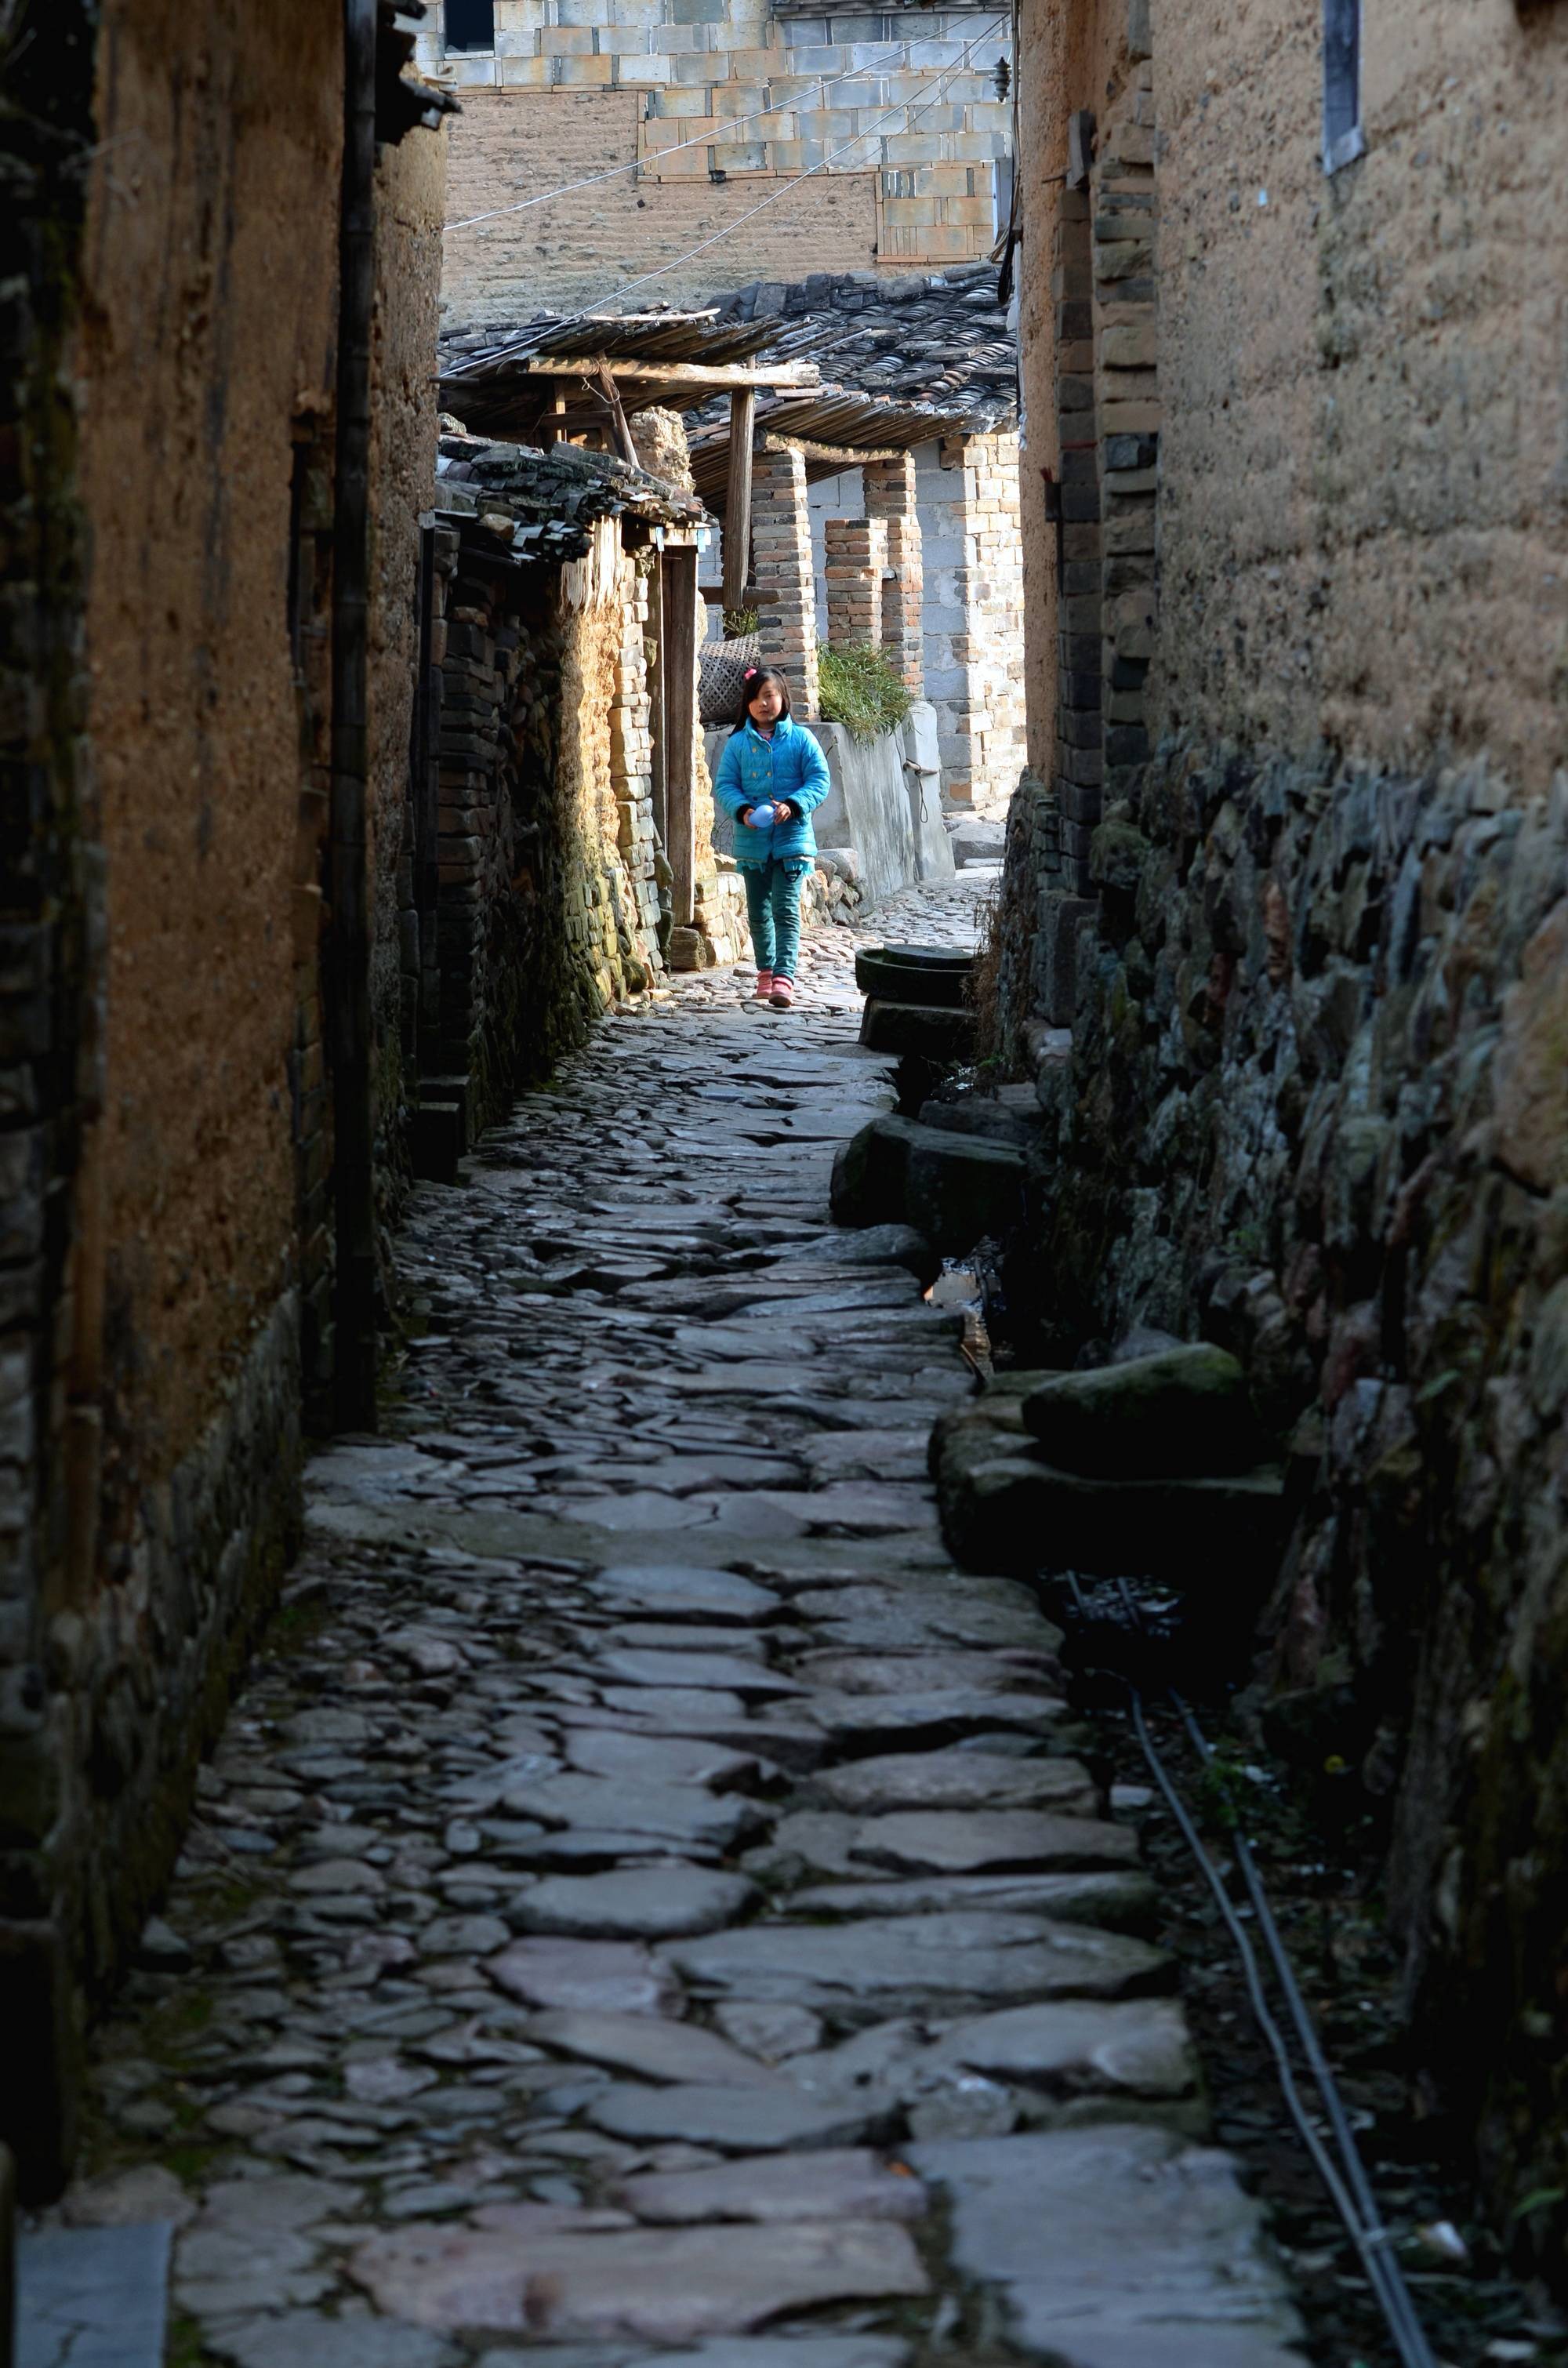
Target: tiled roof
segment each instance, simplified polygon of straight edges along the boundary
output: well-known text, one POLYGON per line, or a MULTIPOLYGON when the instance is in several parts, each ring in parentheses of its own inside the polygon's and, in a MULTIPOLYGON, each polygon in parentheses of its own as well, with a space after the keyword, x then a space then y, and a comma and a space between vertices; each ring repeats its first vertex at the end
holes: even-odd
POLYGON ((701 502, 613 456, 562 443, 546 450, 447 430, 441 435, 437 466, 438 494, 443 507, 507 515, 515 523, 515 546, 520 554, 560 561, 581 555, 588 548, 589 528, 601 518, 627 515, 649 523, 694 527, 705 521, 701 502))
POLYGON ((1017 413, 1017 356, 1006 308, 996 301, 997 267, 988 262, 942 272, 890 279, 870 272, 815 273, 797 283, 754 282, 718 300, 717 325, 771 321, 775 328, 763 349, 769 359, 815 359, 826 380, 873 394, 961 414, 977 432, 1013 423, 1017 413))

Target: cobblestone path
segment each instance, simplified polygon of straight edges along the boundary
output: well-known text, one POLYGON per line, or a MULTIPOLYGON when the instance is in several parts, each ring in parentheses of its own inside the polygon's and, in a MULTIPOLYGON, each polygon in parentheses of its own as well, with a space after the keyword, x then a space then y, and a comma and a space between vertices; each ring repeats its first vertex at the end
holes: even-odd
MULTIPOLYGON (((924 1303, 903 1228, 846 1236, 824 1222, 834 1145, 890 1099, 882 1065, 858 1051, 846 944, 822 937, 794 1014, 738 1008, 743 979, 697 981, 646 1017, 619 1020, 481 1146, 460 1188, 419 1191, 399 1252, 426 1315, 382 1438, 338 1443, 312 1466, 308 1547, 210 1767, 172 1900, 97 2046, 96 2165, 69 2217, 176 2220, 174 2361, 283 2368, 923 2368, 1046 2360, 1064 2368, 1290 2368, 1294 2315, 1227 2158, 1202 2145, 1206 2109, 1131 1828, 1108 1814, 1088 1736, 1060 1695, 1055 1634, 1021 1586, 957 1575, 939 1543, 924 1463, 930 1421, 971 1386, 951 1316, 924 1303)), ((926 925, 966 926, 973 883, 913 908, 926 925)))

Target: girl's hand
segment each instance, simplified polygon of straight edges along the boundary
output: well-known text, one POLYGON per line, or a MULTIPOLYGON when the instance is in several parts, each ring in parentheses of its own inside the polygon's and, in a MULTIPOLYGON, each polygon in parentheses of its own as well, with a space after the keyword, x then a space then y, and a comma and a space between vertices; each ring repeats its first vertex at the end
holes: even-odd
POLYGON ((776 814, 778 821, 789 821, 795 818, 795 808, 789 801, 777 801, 776 805, 776 814))
POLYGON ((753 806, 748 803, 741 806, 737 812, 737 818, 742 825, 749 825, 751 815, 754 810, 753 806))

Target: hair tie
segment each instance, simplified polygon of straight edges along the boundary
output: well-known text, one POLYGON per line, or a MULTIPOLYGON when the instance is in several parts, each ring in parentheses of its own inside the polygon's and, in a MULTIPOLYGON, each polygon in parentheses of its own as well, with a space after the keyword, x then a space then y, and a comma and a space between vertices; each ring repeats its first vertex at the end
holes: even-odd
POLYGON ((760 670, 754 666, 744 670, 743 680, 748 681, 755 678, 760 670))

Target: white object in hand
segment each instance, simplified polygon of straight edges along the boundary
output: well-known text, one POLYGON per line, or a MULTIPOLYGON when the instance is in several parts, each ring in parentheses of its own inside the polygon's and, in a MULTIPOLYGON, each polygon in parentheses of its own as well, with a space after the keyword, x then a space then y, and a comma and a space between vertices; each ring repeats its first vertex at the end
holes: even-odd
POLYGON ((775 824, 777 809, 772 803, 764 803, 753 806, 747 818, 749 827, 759 829, 767 829, 775 824))

